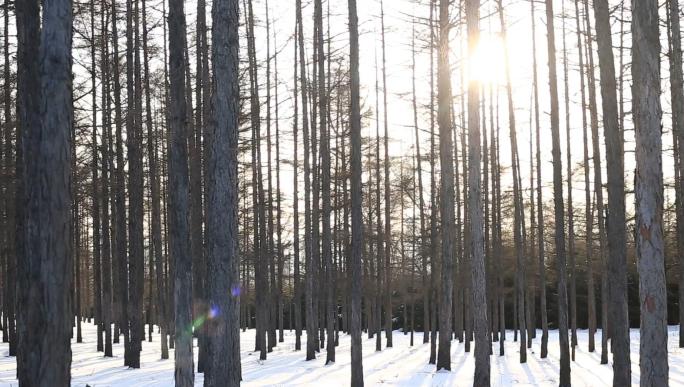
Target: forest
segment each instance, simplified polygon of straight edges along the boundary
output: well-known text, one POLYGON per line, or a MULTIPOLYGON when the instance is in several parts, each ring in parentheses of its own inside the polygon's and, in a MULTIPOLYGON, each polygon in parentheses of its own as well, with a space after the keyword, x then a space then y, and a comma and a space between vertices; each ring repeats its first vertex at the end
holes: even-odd
POLYGON ((0 331, 0 386, 145 386, 380 385, 509 386, 513 385, 650 386, 684 385, 684 149, 684 81, 680 0, 0 0, 0 331))

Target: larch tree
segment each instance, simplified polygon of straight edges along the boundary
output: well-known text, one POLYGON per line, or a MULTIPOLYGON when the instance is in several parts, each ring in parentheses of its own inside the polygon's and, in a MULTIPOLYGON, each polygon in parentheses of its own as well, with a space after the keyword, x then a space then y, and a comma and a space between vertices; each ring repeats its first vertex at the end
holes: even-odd
POLYGON ((170 126, 169 171, 170 253, 175 264, 174 286, 174 311, 176 331, 175 336, 175 386, 186 387, 194 385, 194 374, 192 324, 192 257, 190 253, 190 216, 187 135, 187 104, 185 90, 186 61, 184 51, 186 35, 186 27, 183 0, 174 0, 169 2, 169 54, 170 100, 169 122, 170 126))
POLYGON ((625 207, 624 158, 624 149, 623 128, 619 125, 615 73, 609 15, 609 8, 607 0, 595 0, 594 5, 600 72, 604 130, 608 176, 608 212, 607 225, 608 260, 607 267, 610 285, 610 322, 611 344, 613 355, 614 385, 622 385, 631 383, 629 340, 630 340, 627 294, 626 224, 625 207))
POLYGON ((238 131, 239 97, 238 80, 239 54, 238 27, 239 21, 238 0, 215 0, 212 5, 212 75, 210 133, 206 181, 207 191, 207 226, 206 230, 207 244, 207 298, 213 318, 208 324, 208 351, 204 382, 206 387, 225 386, 239 386, 241 379, 239 328, 239 308, 238 235, 238 131))
MULTIPOLYGON (((468 84, 468 136, 469 140, 468 163, 469 168, 468 197, 469 221, 470 229, 468 234, 469 238, 470 251, 472 258, 471 267, 472 273, 473 305, 478 307, 473 308, 474 320, 475 350, 475 369, 474 386, 490 386, 490 355, 491 349, 487 311, 486 278, 484 248, 484 221, 482 209, 481 174, 481 144, 479 111, 480 95, 479 90, 481 86, 477 80, 471 77, 468 84)), ((479 42, 479 36, 480 0, 469 0, 466 4, 466 14, 468 37, 468 55, 473 56, 479 42)))
POLYGON ((636 158, 637 164, 635 188, 636 204, 636 240, 639 275, 639 290, 641 321, 640 350, 640 386, 668 386, 667 319, 663 230, 662 226, 663 194, 661 119, 662 111, 660 105, 660 43, 658 5, 657 1, 632 1, 632 44, 633 110, 636 133, 636 158))
POLYGON ((18 285, 22 294, 22 312, 18 375, 20 384, 29 386, 58 385, 69 385, 71 380, 70 370, 71 362, 70 334, 73 323, 70 294, 72 271, 70 246, 71 200, 71 132, 73 128, 72 85, 72 4, 70 0, 57 0, 44 3, 42 10, 37 1, 23 1, 17 12, 17 27, 19 34, 19 52, 18 65, 27 67, 21 69, 18 82, 21 132, 23 186, 22 199, 25 205, 24 247, 18 285))
POLYGON ((549 81, 551 109, 551 125, 553 168, 554 212, 555 216, 555 247, 558 275, 558 318, 560 353, 560 379, 559 384, 563 387, 571 385, 569 344, 568 339, 568 311, 565 232, 564 228, 565 223, 563 197, 562 164, 560 144, 559 107, 558 88, 556 74, 556 55, 554 21, 553 0, 546 0, 547 49, 548 53, 549 81))
MULTIPOLYGON (((684 76, 682 68, 681 34, 680 27, 679 0, 668 0, 670 28, 670 72, 672 111, 672 127, 675 140, 675 144, 678 148, 676 154, 675 164, 678 165, 679 175, 679 180, 676 187, 678 196, 677 200, 681 208, 683 191, 681 171, 682 161, 684 158, 684 153, 681 148, 684 143, 684 76)), ((684 219, 681 218, 683 213, 680 207, 677 216, 677 232, 678 250, 684 245, 684 219)), ((679 308, 679 348, 684 347, 684 307, 679 308)), ((684 305, 684 269, 680 269, 678 287, 680 305, 684 305)), ((684 268, 684 254, 678 251, 678 262, 680 268, 684 268)))
POLYGON ((349 26, 350 56, 350 123, 351 149, 351 212, 352 229, 351 242, 351 256, 349 261, 351 273, 350 279, 351 285, 351 316, 350 323, 351 345, 351 387, 360 387, 364 386, 363 375, 361 332, 362 258, 363 236, 361 162, 361 124, 360 101, 359 54, 359 38, 356 0, 348 0, 349 26))
MULTIPOLYGON (((452 276, 454 261, 453 231, 454 227, 454 177, 451 111, 451 83, 449 59, 449 32, 451 28, 449 18, 449 0, 440 0, 439 7, 438 89, 438 121, 440 141, 439 148, 441 171, 440 199, 441 233, 441 286, 439 314, 439 349, 437 359, 437 369, 451 370, 451 337, 452 327, 451 314, 453 291, 453 280, 452 276)), ((476 95, 475 103, 477 104, 479 99, 476 95)))

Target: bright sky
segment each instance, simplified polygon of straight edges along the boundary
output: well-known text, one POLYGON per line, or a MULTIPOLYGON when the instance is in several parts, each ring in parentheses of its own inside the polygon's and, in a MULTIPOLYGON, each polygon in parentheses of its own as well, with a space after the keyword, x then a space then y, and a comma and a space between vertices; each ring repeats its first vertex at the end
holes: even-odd
MULTIPOLYGON (((411 155, 413 143, 413 113, 411 101, 411 57, 412 19, 417 19, 418 47, 424 50, 427 33, 428 6, 409 0, 385 0, 388 112, 391 156, 411 155)), ((460 121, 461 85, 461 71, 464 63, 470 63, 476 72, 475 76, 485 85, 499 91, 501 143, 501 161, 505 168, 510 167, 510 156, 503 61, 503 43, 500 38, 499 21, 493 1, 484 0, 481 7, 481 27, 482 41, 475 58, 464 60, 465 44, 460 26, 453 29, 451 39, 452 86, 458 125, 460 121)), ((532 82, 532 42, 530 2, 526 0, 503 0, 508 33, 508 41, 523 185, 527 187, 530 168, 530 145, 532 82)), ((561 139, 564 176, 566 172, 566 150, 563 65, 562 48, 566 44, 569 60, 569 81, 571 146, 576 206, 583 207, 584 174, 582 168, 582 118, 579 106, 580 93, 574 4, 573 0, 556 0, 554 4, 559 94, 561 139), (563 30, 562 5, 568 16, 563 30)), ((291 133, 293 52, 292 39, 295 17, 294 1, 269 0, 269 11, 272 22, 271 30, 275 37, 270 52, 279 51, 278 61, 282 158, 292 159, 291 133)), ((376 60, 380 66, 381 51, 380 32, 380 0, 364 0, 359 2, 362 103, 365 108, 375 109, 376 60)), ((549 109, 547 59, 546 20, 543 2, 536 2, 536 33, 542 139, 542 178, 547 200, 551 195, 551 140, 548 113, 549 109)), ((426 108, 429 102, 429 56, 422 51, 417 57, 417 88, 422 147, 424 155, 428 147, 429 114, 426 108)), ((348 55, 347 1, 331 1, 329 25, 334 55, 348 55)), ((265 18, 266 0, 253 0, 258 24, 256 28, 257 54, 261 64, 266 58, 265 18)), ((148 0, 148 24, 155 25, 150 33, 151 39, 161 47, 162 43, 161 13, 163 4, 158 0, 148 0)), ((672 177, 670 118, 667 112, 664 116, 663 165, 666 181, 672 177)), ((626 181, 629 187, 633 183, 634 147, 631 119, 626 116, 626 181)), ((313 1, 303 0, 307 56, 312 56, 310 41, 313 29, 313 1)), ((290 201, 293 177, 291 164, 281 164, 281 178, 286 201, 290 201)), ((189 43, 193 46, 196 14, 195 2, 189 0, 186 4, 189 43)), ((83 48, 76 50, 75 74, 85 74, 83 66, 90 66, 89 51, 83 48)), ((623 70, 627 81, 630 77, 629 26, 626 26, 623 70)), ((363 132, 365 136, 376 133, 374 119, 364 121, 363 132)), ((613 14, 613 44, 616 48, 620 43, 619 26, 613 14)), ((662 60, 663 91, 668 86, 667 61, 662 60)), ((629 84, 625 82, 625 111, 631 111, 629 84)), ((160 51, 151 61, 152 68, 161 68, 163 58, 160 51)), ((510 170, 506 169, 502 174, 504 189, 511 185, 510 170)), ((460 11, 455 6, 452 10, 452 21, 459 22, 460 11)), ((669 93, 664 93, 663 110, 669 112, 669 93)), ((604 159, 602 128, 600 127, 601 152, 604 159)), ((598 57, 594 53, 594 59, 598 79, 598 57)), ((673 192, 666 191, 666 199, 673 200, 673 192)), ((207 19, 210 24, 210 1, 207 5, 207 19)), ((615 49, 616 67, 619 62, 619 50, 615 49)), ((633 203, 633 196, 627 196, 628 207, 633 203)), ((266 117, 265 102, 262 106, 262 118, 266 117)), ((260 69, 260 77, 265 77, 265 66, 260 69)), ((599 120, 601 115, 600 96, 598 92, 599 120)), ((610 0, 611 5, 619 5, 619 0, 610 0)), ((240 55, 246 56, 247 49, 243 47, 240 55)), ((629 21, 629 8, 624 16, 629 21)), ((89 105, 89 98, 80 102, 89 105)), ((664 40, 663 53, 668 48, 664 40)), ((123 19, 119 28, 123 32, 123 19)), ((324 10, 329 6, 324 0, 324 10)), ((81 23, 80 29, 88 28, 81 23)), ((259 93, 264 98, 265 90, 259 93)))

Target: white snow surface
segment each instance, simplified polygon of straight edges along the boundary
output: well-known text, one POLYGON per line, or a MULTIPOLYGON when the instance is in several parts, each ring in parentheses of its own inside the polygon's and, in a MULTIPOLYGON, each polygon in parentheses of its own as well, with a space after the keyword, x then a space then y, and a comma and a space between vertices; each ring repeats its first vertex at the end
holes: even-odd
MULTIPOLYGON (((384 348, 385 339, 383 334, 383 351, 375 352, 375 340, 363 335, 363 364, 365 385, 420 386, 472 386, 474 369, 473 353, 465 353, 463 344, 452 340, 452 371, 436 371, 435 365, 428 364, 430 345, 422 343, 422 333, 415 333, 413 348, 409 344, 409 336, 395 330, 393 336, 394 348, 384 348)), ((315 360, 305 361, 305 351, 294 351, 294 332, 285 331, 285 341, 277 345, 266 361, 258 361, 259 354, 253 351, 255 334, 253 330, 241 333, 241 353, 243 377, 243 386, 347 386, 350 381, 350 336, 340 333, 340 343, 336 350, 336 363, 325 365, 325 351, 318 354, 315 360)), ((161 360, 159 337, 155 330, 152 342, 144 341, 140 369, 130 369, 123 366, 123 344, 114 344, 114 358, 106 358, 96 351, 95 325, 83 324, 84 343, 72 343, 72 385, 97 387, 112 386, 173 386, 174 362, 172 349, 169 360, 161 360)), ((549 357, 540 359, 541 330, 528 351, 527 364, 519 364, 519 343, 513 341, 513 333, 508 331, 504 357, 498 356, 499 343, 493 343, 494 354, 491 358, 491 386, 557 386, 559 369, 558 330, 549 332, 549 357)), ((578 343, 575 362, 571 362, 572 386, 612 386, 612 364, 600 365, 600 330, 596 335, 597 352, 587 352, 587 330, 578 330, 578 343)), ((678 327, 672 326, 669 330, 668 346, 670 386, 684 386, 684 349, 678 348, 678 327)), ((0 346, 0 386, 17 386, 15 357, 8 357, 8 344, 3 342, 0 346)), ((639 330, 631 329, 632 385, 639 385, 639 330)), ((203 386, 203 374, 195 374, 195 386, 203 386)), ((302 334, 302 348, 306 349, 306 335, 302 334)), ((198 351, 195 346, 195 365, 198 351)))

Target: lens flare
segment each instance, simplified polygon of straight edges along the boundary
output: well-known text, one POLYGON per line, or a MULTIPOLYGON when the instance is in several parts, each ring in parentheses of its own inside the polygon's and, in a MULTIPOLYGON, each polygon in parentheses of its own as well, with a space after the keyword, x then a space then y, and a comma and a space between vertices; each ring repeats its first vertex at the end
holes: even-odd
POLYGON ((213 304, 209 311, 208 316, 209 319, 213 319, 217 317, 220 313, 220 310, 218 306, 213 304))

